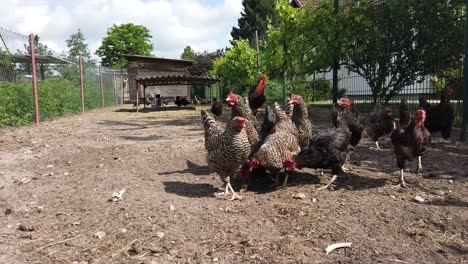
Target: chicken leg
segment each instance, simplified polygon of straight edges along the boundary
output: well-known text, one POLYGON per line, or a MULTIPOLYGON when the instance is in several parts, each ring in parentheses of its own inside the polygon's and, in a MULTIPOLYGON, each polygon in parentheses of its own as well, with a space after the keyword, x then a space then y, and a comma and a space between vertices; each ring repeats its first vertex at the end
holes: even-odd
POLYGON ((236 194, 232 187, 230 183, 228 183, 227 186, 231 191, 232 193, 232 197, 229 199, 232 201, 237 199, 241 200, 242 198, 242 197, 236 194))
POLYGON ((407 186, 407 185, 404 180, 404 169, 401 169, 400 172, 400 185, 402 188, 406 188, 407 186))
POLYGON ((418 165, 415 173, 417 174, 421 174, 422 172, 422 167, 421 156, 418 156, 418 165))
POLYGON ((317 191, 324 190, 324 189, 328 189, 331 185, 337 178, 338 177, 337 175, 333 175, 333 176, 329 183, 326 185, 317 189, 317 191))
POLYGON ((382 150, 379 145, 378 141, 375 141, 376 146, 376 150, 382 150))

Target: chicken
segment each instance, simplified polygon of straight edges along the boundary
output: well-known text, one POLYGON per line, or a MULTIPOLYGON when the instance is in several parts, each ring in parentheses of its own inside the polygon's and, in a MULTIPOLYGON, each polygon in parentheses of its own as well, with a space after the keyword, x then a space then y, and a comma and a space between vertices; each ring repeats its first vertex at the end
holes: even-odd
POLYGON ((422 173, 422 168, 421 157, 426 150, 426 146, 431 140, 431 133, 425 128, 426 112, 422 108, 416 112, 410 124, 405 128, 400 128, 392 132, 391 137, 392 144, 394 145, 394 150, 397 160, 397 165, 400 170, 400 185, 405 188, 407 186, 404 180, 404 174, 405 163, 407 160, 411 160, 416 157, 418 158, 418 165, 416 173, 422 173))
POLYGON ((426 112, 426 116, 425 127, 432 133, 441 131, 442 136, 445 140, 449 139, 451 135, 452 126, 454 121, 454 113, 453 109, 450 104, 450 97, 452 93, 452 89, 449 85, 440 98, 440 103, 436 106, 431 106, 423 97, 419 97, 419 101, 420 107, 423 107, 426 112))
POLYGON ((411 120, 408 103, 406 99, 404 98, 402 99, 401 100, 399 110, 399 128, 408 126, 411 120))
POLYGON ((298 139, 301 149, 305 149, 308 145, 312 135, 312 126, 310 121, 308 118, 308 111, 303 99, 300 95, 291 94, 289 99, 293 107, 292 115, 291 119, 298 129, 299 135, 298 139))
POLYGON ((232 192, 231 200, 237 199, 241 199, 241 197, 235 193, 231 185, 230 180, 239 173, 240 166, 247 158, 250 152, 250 147, 245 129, 246 120, 241 117, 235 117, 227 124, 225 129, 220 128, 215 121, 207 112, 202 110, 201 114, 205 135, 205 147, 207 151, 206 159, 210 170, 218 174, 223 182, 224 183, 225 191, 221 194, 224 196, 232 192))
POLYGON ((296 165, 292 157, 300 152, 300 147, 298 141, 298 133, 297 129, 290 119, 277 103, 274 104, 274 112, 276 116, 275 125, 271 133, 264 140, 262 144, 258 146, 258 150, 251 154, 249 160, 246 161, 250 171, 261 166, 271 173, 270 174, 276 178, 276 184, 278 181, 279 172, 284 168, 286 175, 284 182, 282 186, 286 186, 288 179, 288 172, 293 171, 296 165))
POLYGON ((179 97, 181 96, 176 96, 175 103, 178 107, 184 106, 188 106, 187 105, 191 103, 184 98, 179 97))
POLYGON ((248 105, 244 103, 244 102, 240 96, 230 92, 227 96, 226 101, 231 108, 232 106, 232 111, 231 118, 238 116, 242 117, 246 119, 246 131, 248 136, 249 142, 252 147, 255 143, 259 141, 259 136, 258 132, 255 127, 256 119, 248 105))
POLYGON ((220 100, 219 100, 215 98, 213 98, 213 103, 210 111, 216 116, 218 116, 222 115, 222 106, 220 100))
POLYGON ((304 167, 316 169, 321 168, 328 168, 332 169, 333 177, 327 185, 316 190, 328 189, 334 181, 344 172, 343 166, 347 159, 349 147, 348 146, 351 139, 351 132, 345 128, 332 128, 313 135, 309 142, 308 147, 304 149, 294 158, 297 163, 298 168, 302 168, 304 167))
POLYGON ((258 83, 250 88, 248 99, 248 103, 254 114, 256 117, 257 111, 258 109, 262 107, 262 106, 266 100, 265 92, 266 78, 264 75, 260 75, 258 81, 258 83))
POLYGON ((265 114, 262 125, 261 124, 260 135, 260 139, 263 140, 270 134, 274 127, 275 126, 276 118, 273 108, 271 106, 267 106, 265 112, 265 114))
POLYGON ((364 128, 362 124, 360 123, 358 113, 348 98, 340 98, 341 105, 340 106, 341 109, 339 110, 333 107, 333 123, 335 127, 346 127, 350 130, 351 134, 351 138, 350 143, 353 147, 357 145, 360 142, 364 128))
POLYGON ((388 108, 382 109, 379 103, 377 103, 374 108, 373 112, 370 113, 369 118, 369 124, 367 128, 367 133, 369 138, 375 142, 377 150, 381 150, 380 145, 379 147, 378 139, 383 136, 390 134, 396 128, 396 124, 392 116, 392 109, 388 108))

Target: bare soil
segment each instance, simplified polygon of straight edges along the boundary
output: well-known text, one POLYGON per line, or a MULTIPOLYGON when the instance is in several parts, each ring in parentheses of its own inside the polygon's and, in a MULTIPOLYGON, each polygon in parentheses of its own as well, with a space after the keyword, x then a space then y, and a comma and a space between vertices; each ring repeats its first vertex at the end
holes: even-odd
MULTIPOLYGON (((217 175, 211 173, 206 165, 202 128, 198 111, 174 111, 141 113, 129 112, 130 105, 45 122, 39 125, 0 130, 0 263, 295 263, 468 263, 468 145, 460 142, 447 143, 436 137, 423 159, 424 178, 407 171, 408 189, 395 188, 398 178, 395 158, 388 138, 381 139, 382 152, 370 149, 373 144, 364 138, 353 154, 348 176, 339 178, 334 190, 314 191, 329 181, 331 171, 301 170, 292 175, 287 188, 276 190, 266 188, 242 193, 243 201, 231 201, 215 197, 214 193, 221 190, 222 183, 217 175), (326 246, 340 242, 352 242, 351 248, 325 253, 326 246), (112 192, 126 189, 121 201, 109 202, 112 192), (296 193, 305 193, 306 199, 293 199, 296 193), (99 230, 106 233, 101 239, 94 236, 99 230), (425 199, 422 204, 413 199, 418 195, 425 199)), ((316 130, 330 127, 329 111, 325 109, 311 109, 311 119, 316 130)), ((224 121, 231 112, 225 109, 224 121)))

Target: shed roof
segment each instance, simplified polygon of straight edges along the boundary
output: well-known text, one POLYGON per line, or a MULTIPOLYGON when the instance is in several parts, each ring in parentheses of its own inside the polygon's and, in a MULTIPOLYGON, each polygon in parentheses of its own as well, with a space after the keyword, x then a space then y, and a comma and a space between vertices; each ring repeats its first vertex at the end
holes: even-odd
POLYGON ((160 58, 152 56, 148 56, 134 55, 124 54, 126 55, 122 55, 130 62, 143 63, 152 63, 169 62, 179 64, 186 66, 189 66, 193 64, 193 61, 189 60, 183 60, 164 58, 160 58))
MULTIPOLYGON (((48 56, 42 55, 35 55, 35 62, 38 63, 64 64, 68 64, 72 62, 67 61, 55 56, 51 55, 46 55, 48 56)), ((15 54, 13 55, 8 55, 16 62, 20 62, 31 63, 31 55, 15 54)))
POLYGON ((148 86, 156 86, 177 85, 212 85, 219 81, 219 79, 202 76, 194 76, 186 74, 181 75, 165 75, 147 76, 136 78, 136 80, 145 87, 148 86))

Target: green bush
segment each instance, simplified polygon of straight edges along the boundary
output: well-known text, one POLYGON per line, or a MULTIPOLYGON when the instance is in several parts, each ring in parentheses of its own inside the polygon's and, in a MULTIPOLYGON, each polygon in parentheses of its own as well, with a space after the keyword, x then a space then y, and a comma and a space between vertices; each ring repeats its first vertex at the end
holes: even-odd
MULTIPOLYGON (((38 82, 38 99, 39 103, 40 119, 43 120, 81 111, 81 104, 80 87, 79 83, 66 80, 58 77, 54 77, 46 80, 38 82)), ((17 126, 31 123, 34 119, 34 103, 32 86, 30 82, 24 83, 20 83, 0 82, 0 127, 5 126, 17 126)), ((85 109, 91 109, 101 107, 101 99, 99 79, 88 75, 89 81, 85 82, 85 109)), ((106 107, 114 105, 114 93, 112 79, 104 80, 104 94, 106 107)))

